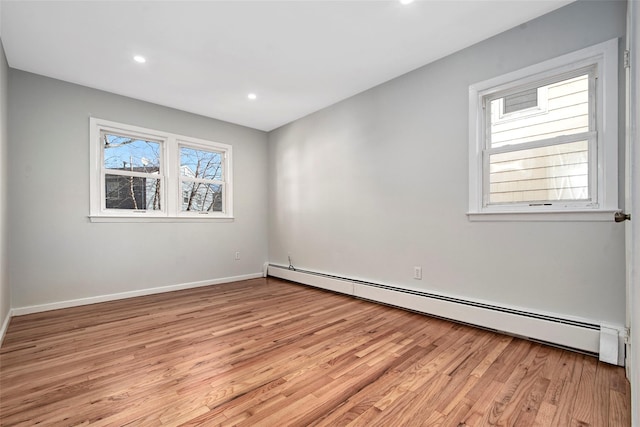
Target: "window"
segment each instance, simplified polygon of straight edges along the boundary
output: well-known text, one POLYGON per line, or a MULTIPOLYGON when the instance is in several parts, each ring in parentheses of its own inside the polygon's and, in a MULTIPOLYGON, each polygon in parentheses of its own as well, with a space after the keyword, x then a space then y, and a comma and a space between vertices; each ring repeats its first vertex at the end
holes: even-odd
POLYGON ((617 39, 474 85, 470 86, 469 185, 469 214, 471 219, 544 220, 568 219, 611 219, 610 212, 617 210, 617 158, 618 152, 617 113, 617 39))
POLYGON ((223 144, 91 118, 91 204, 90 215, 93 221, 110 220, 128 220, 138 218, 159 220, 232 218, 231 189, 231 146, 223 144))

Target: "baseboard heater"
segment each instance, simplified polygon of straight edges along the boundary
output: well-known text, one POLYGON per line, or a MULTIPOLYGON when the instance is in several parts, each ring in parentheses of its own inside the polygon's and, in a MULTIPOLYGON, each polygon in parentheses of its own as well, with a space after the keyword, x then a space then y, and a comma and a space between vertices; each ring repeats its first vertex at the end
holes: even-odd
POLYGON ((609 325, 605 327, 598 323, 571 319, 480 302, 415 290, 395 287, 387 285, 283 266, 275 264, 268 264, 267 275, 397 307, 476 326, 600 357, 601 361, 624 366, 624 338, 621 333, 625 328, 609 325))

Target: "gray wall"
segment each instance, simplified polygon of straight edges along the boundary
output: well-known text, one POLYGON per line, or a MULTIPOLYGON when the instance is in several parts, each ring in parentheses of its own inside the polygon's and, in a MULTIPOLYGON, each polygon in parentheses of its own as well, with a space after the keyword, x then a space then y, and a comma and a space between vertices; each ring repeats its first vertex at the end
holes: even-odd
POLYGON ((1 40, 0 43, 0 335, 2 326, 9 313, 10 307, 10 295, 7 265, 7 187, 7 147, 8 141, 7 134, 8 122, 7 118, 8 84, 8 76, 9 70, 1 40))
POLYGON ((624 37, 626 4, 622 2, 577 2, 269 133, 270 195, 269 254, 271 263, 286 264, 289 253, 295 267, 404 287, 408 287, 624 325, 625 299, 623 227, 612 222, 469 222, 465 214, 468 208, 468 85, 616 37, 624 37), (423 266, 423 280, 413 280, 413 266, 423 266))
POLYGON ((12 307, 16 308, 201 281, 220 279, 261 272, 263 263, 267 260, 267 135, 263 132, 12 69, 9 76, 9 169, 11 180, 8 191, 10 228, 8 234, 12 307), (233 146, 234 174, 234 222, 206 223, 89 223, 89 115, 105 119, 229 144, 233 146), (234 261, 235 251, 241 251, 241 260, 234 261))

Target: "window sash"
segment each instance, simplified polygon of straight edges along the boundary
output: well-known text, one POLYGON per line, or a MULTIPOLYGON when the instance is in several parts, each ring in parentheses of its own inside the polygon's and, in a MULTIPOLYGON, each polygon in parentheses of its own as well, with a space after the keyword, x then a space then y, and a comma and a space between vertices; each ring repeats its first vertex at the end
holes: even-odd
POLYGON ((110 169, 103 168, 103 172, 105 175, 109 175, 130 176, 144 178, 152 178, 157 179, 164 178, 163 176, 157 173, 150 173, 131 171, 122 170, 110 169))
MULTIPOLYGON (((510 95, 519 93, 528 89, 535 88, 541 88, 575 78, 580 76, 587 75, 588 81, 588 131, 597 131, 597 123, 596 86, 597 65, 593 64, 570 72, 563 73, 550 77, 532 82, 525 85, 520 85, 482 96, 484 137, 484 145, 485 149, 491 149, 493 144, 492 137, 492 116, 491 103, 510 95)), ((525 110, 511 113, 513 119, 509 119, 515 121, 530 117, 525 110)), ((504 144, 504 146, 525 144, 526 142, 511 144, 504 144)), ((504 123, 502 117, 497 120, 496 124, 504 123)), ((544 122, 542 124, 548 125, 550 123, 544 122)), ((540 123, 536 123, 533 125, 540 125, 540 123)), ((540 111, 542 114, 546 111, 540 111)))
POLYGON ((193 182, 207 184, 212 184, 221 185, 225 184, 225 181, 221 180, 217 180, 202 178, 197 178, 181 176, 180 181, 183 182, 193 182))
POLYGON ((165 153, 165 140, 145 134, 127 131, 121 129, 105 127, 101 127, 99 132, 100 138, 100 203, 101 211, 109 214, 120 215, 132 213, 139 214, 146 214, 151 216, 164 215, 166 211, 166 195, 165 168, 164 151, 165 153), (104 139, 105 135, 110 135, 138 140, 153 142, 159 144, 158 167, 158 173, 141 172, 123 169, 118 169, 108 168, 105 166, 106 148, 102 142, 104 139), (106 189, 107 175, 138 178, 150 179, 159 181, 160 188, 159 201, 160 209, 147 209, 146 206, 141 209, 125 209, 107 208, 107 201, 108 195, 106 189))
POLYGON ((482 182, 483 188, 483 199, 482 204, 484 208, 493 207, 501 207, 516 208, 540 206, 555 207, 561 206, 564 207, 597 207, 597 162, 597 132, 586 132, 579 134, 559 137, 538 141, 490 149, 485 149, 482 154, 483 170, 482 182), (490 161, 492 155, 508 153, 516 153, 522 151, 540 148, 560 146, 587 140, 588 160, 587 159, 588 176, 588 195, 586 199, 566 199, 532 200, 516 202, 491 202, 491 183, 490 178, 491 172, 490 161))

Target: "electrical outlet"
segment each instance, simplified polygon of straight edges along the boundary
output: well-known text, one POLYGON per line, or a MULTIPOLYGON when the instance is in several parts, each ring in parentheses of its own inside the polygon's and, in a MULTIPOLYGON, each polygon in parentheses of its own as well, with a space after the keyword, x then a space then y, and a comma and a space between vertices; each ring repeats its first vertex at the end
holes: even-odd
POLYGON ((240 260, 240 253, 241 252, 237 251, 235 253, 235 260, 240 260))
POLYGON ((413 278, 417 280, 421 280, 422 278, 422 267, 418 266, 415 266, 414 269, 414 274, 413 278))

